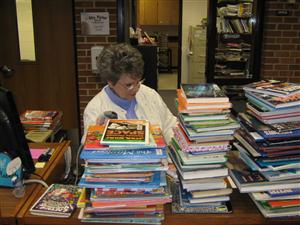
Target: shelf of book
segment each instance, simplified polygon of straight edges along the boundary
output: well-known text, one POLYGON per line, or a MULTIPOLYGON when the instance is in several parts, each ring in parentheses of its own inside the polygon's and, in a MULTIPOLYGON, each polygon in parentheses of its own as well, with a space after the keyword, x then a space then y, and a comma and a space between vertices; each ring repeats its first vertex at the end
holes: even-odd
POLYGON ((215 83, 221 85, 225 85, 229 84, 233 85, 250 83, 259 79, 262 31, 263 23, 264 1, 254 0, 238 0, 234 1, 228 0, 213 0, 209 2, 208 25, 207 36, 208 37, 207 65, 206 73, 208 82, 215 83))

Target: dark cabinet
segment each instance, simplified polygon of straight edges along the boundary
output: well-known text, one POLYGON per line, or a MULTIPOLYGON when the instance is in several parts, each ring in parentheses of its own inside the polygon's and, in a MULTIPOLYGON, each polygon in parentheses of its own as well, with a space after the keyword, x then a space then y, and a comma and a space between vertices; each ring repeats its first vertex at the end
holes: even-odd
POLYGON ((153 45, 139 45, 135 46, 140 52, 142 54, 144 62, 144 74, 143 78, 145 79, 144 84, 156 90, 157 90, 157 76, 158 70, 157 65, 158 61, 157 56, 157 46, 153 45))
POLYGON ((262 44, 262 31, 263 25, 264 1, 260 0, 210 0, 208 8, 207 47, 206 70, 206 74, 207 82, 216 83, 220 85, 237 85, 249 83, 260 79, 261 52, 262 44))

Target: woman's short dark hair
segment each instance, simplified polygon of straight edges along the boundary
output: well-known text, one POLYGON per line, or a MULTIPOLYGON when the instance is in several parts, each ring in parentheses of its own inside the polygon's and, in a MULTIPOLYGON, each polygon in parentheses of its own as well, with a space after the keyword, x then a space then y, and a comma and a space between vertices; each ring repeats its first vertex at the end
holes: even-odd
POLYGON ((135 48, 130 45, 125 43, 119 44, 114 44, 103 49, 103 50, 99 55, 97 59, 97 65, 98 71, 100 76, 103 80, 112 82, 114 85, 118 81, 123 74, 128 74, 139 79, 142 78, 144 69, 144 62, 141 53, 135 48))

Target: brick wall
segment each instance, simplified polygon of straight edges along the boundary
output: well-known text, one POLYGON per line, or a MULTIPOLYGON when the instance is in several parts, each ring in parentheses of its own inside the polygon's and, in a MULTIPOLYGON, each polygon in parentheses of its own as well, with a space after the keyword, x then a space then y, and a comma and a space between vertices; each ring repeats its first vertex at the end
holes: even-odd
MULTIPOLYGON (((263 79, 277 79, 300 83, 300 0, 296 0, 296 4, 292 5, 287 3, 287 0, 267 0, 264 21, 264 26, 262 60, 261 75, 263 79), (285 9, 289 11, 289 16, 277 16, 275 11, 285 9)), ((80 118, 82 118, 82 114, 85 107, 89 100, 100 90, 103 85, 91 71, 90 48, 96 45, 107 45, 116 42, 116 0, 75 0, 76 30, 77 50, 78 72, 78 80, 80 112, 80 118), (110 12, 110 36, 86 36, 81 34, 80 21, 80 12, 105 12, 110 12)))
POLYGON ((286 80, 300 83, 300 0, 296 0, 296 4, 289 4, 287 0, 266 0, 266 6, 264 22, 264 33, 262 61, 261 74, 263 79, 273 79, 286 80), (280 16, 276 15, 277 10, 289 10, 289 15, 285 16, 280 16))
POLYGON ((100 90, 103 85, 100 81, 96 75, 91 72, 91 47, 100 45, 101 46, 105 46, 112 43, 116 42, 117 27, 116 4, 116 0, 75 0, 76 39, 77 51, 78 82, 81 125, 82 125, 82 119, 83 111, 86 105, 93 96, 100 90), (80 18, 80 12, 109 12, 110 30, 110 35, 95 35, 91 36, 83 35, 81 31, 80 18))

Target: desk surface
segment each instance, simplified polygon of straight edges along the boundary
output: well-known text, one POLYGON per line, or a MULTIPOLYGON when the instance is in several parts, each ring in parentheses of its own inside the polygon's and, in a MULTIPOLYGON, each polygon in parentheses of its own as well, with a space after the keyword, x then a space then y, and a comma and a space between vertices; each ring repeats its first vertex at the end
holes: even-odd
MULTIPOLYGON (((36 175, 31 175, 30 179, 41 179, 45 181, 45 182, 49 184, 59 180, 65 168, 64 161, 64 153, 69 145, 69 141, 65 141, 60 143, 31 143, 29 144, 31 148, 39 148, 44 147, 55 148, 55 150, 49 161, 46 164, 44 168, 40 169, 36 169, 35 173, 36 175)), ((42 186, 36 183, 32 183, 30 184, 26 184, 25 189, 25 196, 19 199, 15 198, 11 193, 13 189, 9 188, 1 187, 0 190, 0 208, 1 214, 2 224, 16 224, 16 220, 17 214, 23 210, 23 206, 29 202, 32 197, 33 192, 37 190, 42 188, 42 186)))
MULTIPOLYGON (((300 219, 268 219, 263 217, 247 194, 241 194, 236 191, 231 195, 231 200, 233 209, 233 213, 229 214, 172 214, 171 211, 170 205, 165 205, 165 219, 162 224, 165 225, 224 225, 228 224, 233 225, 242 224, 240 225, 270 224, 284 225, 285 224, 300 224, 300 219)), ((19 225, 35 225, 39 224, 46 225, 75 225, 90 224, 88 223, 82 223, 77 219, 79 211, 78 209, 71 217, 66 219, 62 218, 56 218, 46 217, 31 215, 29 211, 30 205, 25 213, 19 221, 19 225)), ((35 197, 35 201, 43 193, 45 189, 42 189, 35 197)))

